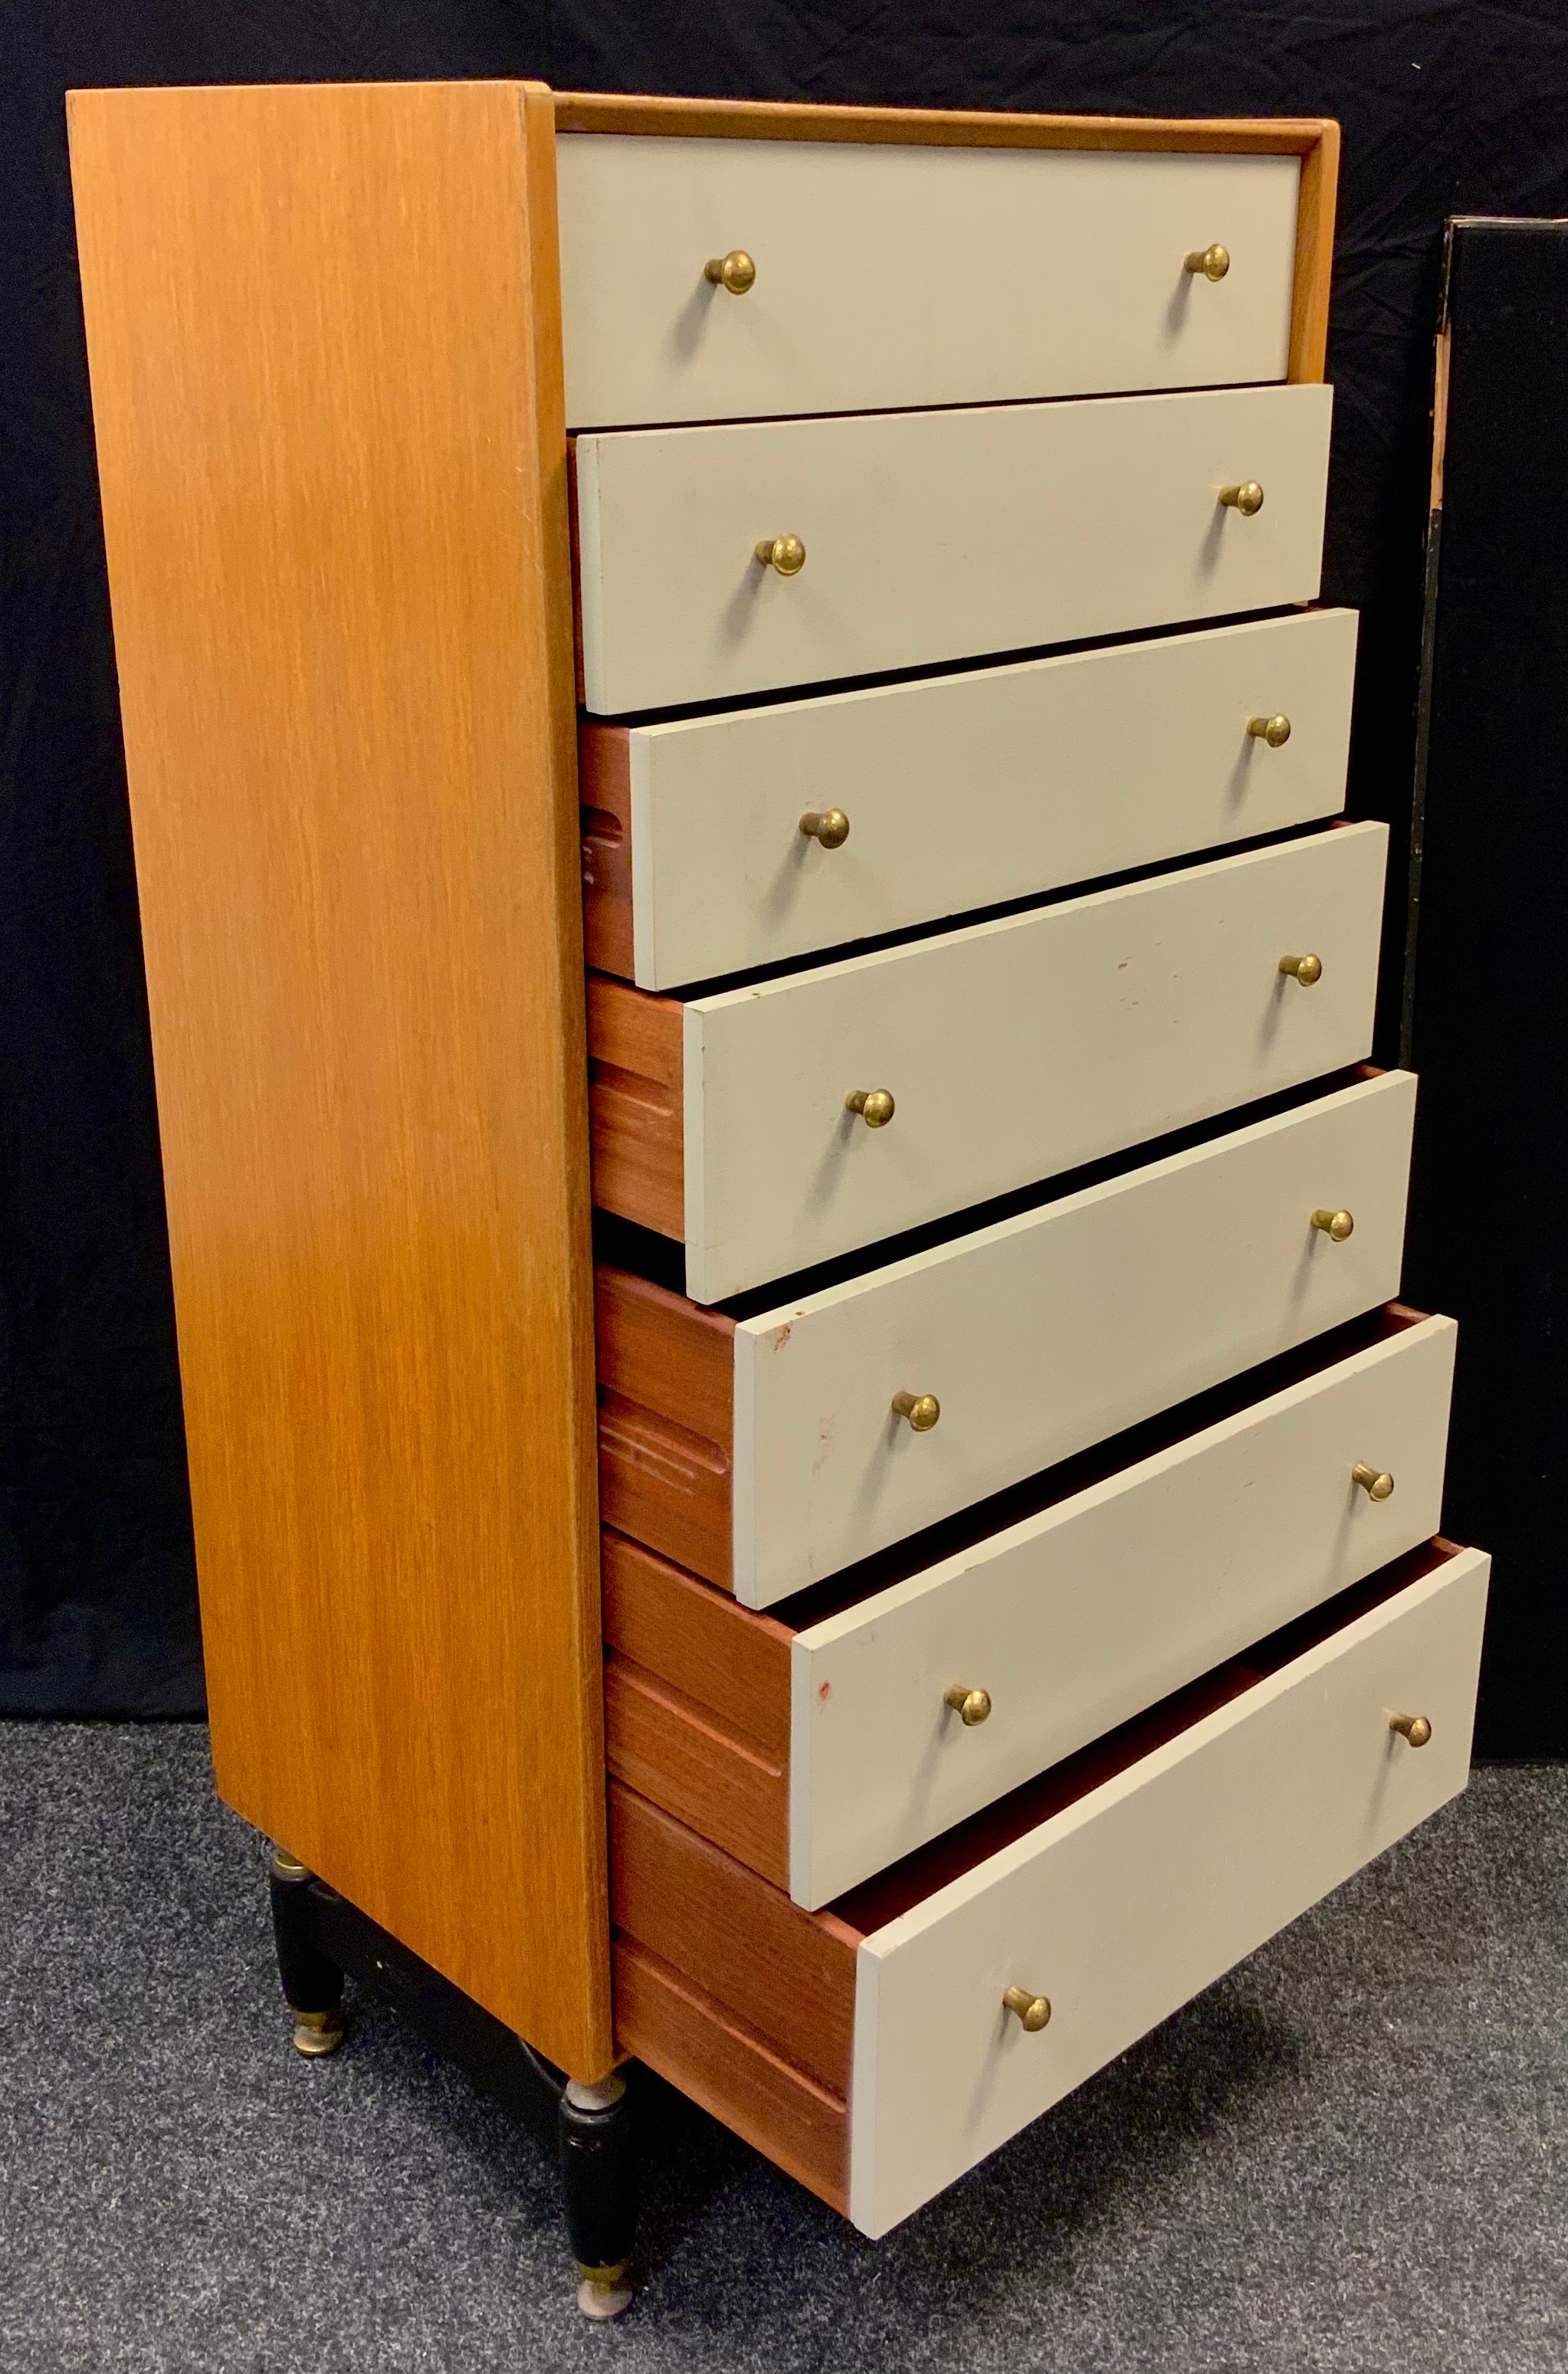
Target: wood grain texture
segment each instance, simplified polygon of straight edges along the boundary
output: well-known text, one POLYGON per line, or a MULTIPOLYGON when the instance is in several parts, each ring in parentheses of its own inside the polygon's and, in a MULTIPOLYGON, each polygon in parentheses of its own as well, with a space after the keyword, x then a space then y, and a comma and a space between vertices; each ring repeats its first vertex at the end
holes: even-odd
POLYGON ((607 1762, 611 1774, 780 1887, 788 1889, 789 1878, 787 1757, 770 1757, 755 1745, 722 1728, 711 1711, 629 1660, 613 1656, 606 1665, 605 1686, 607 1762))
POLYGON ((790 1631, 781 1622, 740 1610, 732 1598, 607 1529, 603 1543, 607 1754, 612 1774, 781 1887, 788 1887, 788 1767, 790 1734, 790 1631))
POLYGON ((598 1424, 600 1499, 607 1522, 728 1591, 733 1562, 734 1322, 625 1271, 600 1263, 595 1275, 599 1397, 598 1424))
POLYGON ((1298 206, 1295 267, 1293 283, 1289 380, 1300 383, 1320 382, 1324 378, 1328 324, 1340 139, 1339 124, 1327 121, 1320 126, 1321 137, 1303 155, 1298 206))
POLYGON ((579 778, 585 956, 590 966, 613 974, 630 976, 634 972, 633 907, 630 739, 625 730, 584 725, 579 731, 579 778))
POLYGON ((614 1967, 618 2039, 621 2051, 650 2066, 843 2215, 848 2210, 848 2125, 845 2103, 780 2055, 757 2032, 691 1981, 623 1936, 614 1944, 614 1967))
POLYGON ((1168 119, 799 105, 793 103, 558 92, 553 95, 558 131, 690 137, 1082 148, 1133 152, 1170 150, 1180 153, 1310 154, 1337 125, 1321 119, 1168 119))
POLYGON ((615 1780, 610 1784, 611 1897, 615 1929, 670 1966, 758 2032, 776 2052, 842 2099, 847 2095, 853 2024, 855 1957, 860 1936, 830 1913, 807 1913, 753 1872, 615 1780))
POLYGON ((678 1238, 684 1235, 683 1133, 681 1008, 676 1002, 648 996, 617 981, 591 975, 587 998, 593 1189, 595 1204, 658 1232, 678 1238))
POLYGON ((752 1743, 777 1763, 787 1757, 790 1738, 791 1626, 765 1615, 739 1610, 735 1603, 642 1545, 607 1529, 603 1537, 602 1569, 605 1639, 613 1653, 629 1658, 715 1715, 722 1728, 752 1743))
POLYGON ((538 86, 468 84, 77 92, 69 102, 84 293, 154 1043, 217 1774, 222 1795, 487 2008, 583 2079, 609 2065, 582 948, 551 100, 538 86))

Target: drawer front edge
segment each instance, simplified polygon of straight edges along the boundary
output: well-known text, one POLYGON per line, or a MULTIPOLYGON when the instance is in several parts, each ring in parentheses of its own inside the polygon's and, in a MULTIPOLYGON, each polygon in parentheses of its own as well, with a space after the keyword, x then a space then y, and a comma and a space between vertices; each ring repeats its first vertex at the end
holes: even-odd
POLYGON ((1465 1788, 1490 1559, 1464 1551, 860 1944, 851 2120, 851 2216, 863 2232, 880 2236, 1465 1788), (1016 1982, 1053 2001, 1050 2024, 1032 2036, 1001 2006, 1004 1988, 1016 1982), (1418 1752, 1388 1729, 1391 1711, 1427 1712, 1432 1741, 1418 1752))

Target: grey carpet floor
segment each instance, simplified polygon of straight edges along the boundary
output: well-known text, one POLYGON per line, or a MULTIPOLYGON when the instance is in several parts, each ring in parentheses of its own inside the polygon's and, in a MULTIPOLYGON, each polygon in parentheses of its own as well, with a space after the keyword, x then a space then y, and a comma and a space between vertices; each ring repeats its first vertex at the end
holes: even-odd
POLYGON ((1271 2368, 1525 2373, 1568 2365, 1563 2252, 1568 2168, 1568 1768, 1482 1769, 1462 1799, 884 2242, 873 2246, 677 2096, 656 2088, 648 2114, 643 2291, 620 2323, 595 2328, 575 2313, 549 2158, 379 2012, 364 2016, 336 2060, 310 2066, 289 2051, 271 1961, 260 1843, 212 1799, 205 1731, 194 1726, 89 1727, 0 1725, 5 1914, 0 1946, 0 2367, 8 2374, 96 2368, 350 2374, 599 2368, 830 2374, 881 2368, 1245 2374, 1271 2368))

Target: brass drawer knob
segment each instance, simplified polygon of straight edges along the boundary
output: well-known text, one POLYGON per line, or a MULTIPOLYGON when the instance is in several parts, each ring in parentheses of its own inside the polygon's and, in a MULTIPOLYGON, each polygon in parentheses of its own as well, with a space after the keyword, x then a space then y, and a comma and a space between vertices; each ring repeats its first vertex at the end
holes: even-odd
POLYGON ((1291 727, 1290 718, 1281 712, 1267 716, 1256 716, 1248 718, 1247 732, 1250 736, 1263 740, 1271 748, 1278 748, 1283 746, 1291 736, 1291 727))
POLYGON ((1389 1718, 1389 1731, 1403 1736, 1412 1748, 1420 1748, 1428 1744, 1432 1736, 1432 1726, 1425 1716, 1394 1713, 1389 1718))
POLYGON ((940 1415, 940 1405, 936 1397, 929 1394, 914 1395, 902 1390, 892 1396, 890 1409, 894 1416, 907 1420, 913 1431, 919 1433, 930 1430, 937 1424, 940 1415))
POLYGON ((722 287, 731 295, 743 296, 754 286, 757 276, 757 269, 753 259, 746 251, 735 250, 720 258, 711 258, 704 264, 703 276, 707 282, 722 287))
POLYGON ((1335 1243, 1343 1243, 1353 1232, 1354 1224, 1353 1216, 1347 1210, 1332 1210, 1318 1207, 1311 1215, 1311 1225, 1314 1229, 1323 1232, 1335 1243))
POLYGON ((1211 282, 1217 283, 1225 277, 1230 268, 1231 260, 1227 248, 1216 241, 1206 249, 1188 252, 1184 259, 1184 269, 1190 275, 1201 275, 1211 282))
POLYGON ((823 850, 835 850, 843 846, 850 834, 850 821, 843 810, 835 807, 823 811, 808 810, 800 817, 798 829, 801 835, 816 840, 823 850))
POLYGON ((944 1703, 958 1714, 965 1727, 973 1727, 986 1722, 992 1710, 992 1701, 988 1693, 983 1689, 970 1688, 961 1684, 954 1684, 944 1692, 944 1703))
POLYGON ((770 566, 782 576, 791 577, 800 572, 806 562, 806 548, 801 539, 793 534, 781 536, 759 540, 754 548, 754 559, 763 566, 770 566))
POLYGON ((1264 490, 1257 481, 1246 481, 1239 484, 1221 487, 1218 499, 1222 506, 1232 508, 1244 517, 1253 517, 1262 509, 1265 499, 1264 490))
POLYGON ((1366 1463, 1358 1461, 1351 1469, 1352 1481, 1366 1491, 1368 1498, 1374 1503, 1381 1503, 1392 1497, 1395 1487, 1395 1478, 1385 1471, 1378 1471, 1366 1463))
POLYGON ((1007 1989, 1002 1999, 1007 2010, 1016 2015, 1027 2033, 1037 2033, 1048 2024, 1052 2015, 1052 2007, 1048 1999, 1032 1994, 1027 1989, 1014 1985, 1007 1989))
POLYGON ((1322 960, 1317 955, 1309 953, 1302 956, 1287 955, 1279 959, 1278 970, 1281 975, 1293 978, 1304 988, 1309 988, 1321 979, 1323 971, 1322 960))
POLYGON ((886 1126, 895 1115, 895 1100, 890 1091, 880 1088, 871 1090, 856 1089, 848 1092, 844 1100, 846 1110, 862 1117, 868 1127, 878 1129, 886 1126))

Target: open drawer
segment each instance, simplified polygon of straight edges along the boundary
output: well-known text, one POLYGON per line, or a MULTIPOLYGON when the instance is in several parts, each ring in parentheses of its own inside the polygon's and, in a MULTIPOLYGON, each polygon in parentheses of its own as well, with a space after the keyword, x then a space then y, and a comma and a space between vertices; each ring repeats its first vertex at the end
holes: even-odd
POLYGON ((594 716, 617 716, 1110 636, 1313 601, 1319 591, 1332 390, 1301 383, 927 411, 899 411, 583 434, 574 442, 582 701, 594 716))
POLYGON ((1439 1542, 1104 1739, 821 1913, 807 1913, 742 1864, 619 1784, 611 1788, 617 2039, 877 2237, 893 2227, 1465 1787, 1490 1560, 1439 1542))
POLYGON ((1397 1307, 1182 1408, 765 1614, 753 1613, 640 1545, 607 1531, 603 1555, 607 1752, 610 1772, 815 1909, 860 1883, 1180 1686, 1433 1535, 1440 1517, 1455 1342, 1454 1322, 1397 1307))
POLYGON ((1323 819, 1343 806, 1357 632, 1355 612, 1322 609, 966 672, 631 726, 584 723, 579 735, 585 929, 589 964, 654 992, 718 979, 1323 819))
POLYGON ((713 1311, 629 1272, 602 1263, 596 1272, 601 1510, 605 1522, 757 1607, 766 1606, 1078 1451, 1392 1299, 1398 1287, 1416 1079, 1398 1072, 1379 1075, 885 1265, 784 1301, 713 1311))
POLYGON ((760 982, 674 1002, 591 976, 588 999, 594 1194, 596 1205, 684 1242, 686 1291, 712 1304, 1365 1059, 1371 1050, 1388 832, 1381 823, 1343 826, 760 982))

